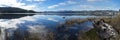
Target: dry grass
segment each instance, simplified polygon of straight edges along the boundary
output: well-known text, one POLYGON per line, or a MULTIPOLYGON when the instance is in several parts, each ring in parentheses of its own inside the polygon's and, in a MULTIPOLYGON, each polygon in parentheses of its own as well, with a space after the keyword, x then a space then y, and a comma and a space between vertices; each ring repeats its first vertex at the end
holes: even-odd
POLYGON ((78 40, 100 40, 95 29, 91 29, 91 30, 87 32, 82 34, 83 35, 80 34, 78 38, 78 40))
MULTIPOLYGON (((82 19, 76 19, 66 20, 65 24, 62 24, 57 27, 59 29, 60 28, 64 25, 70 25, 68 27, 75 24, 75 23, 80 24, 86 21, 91 20, 102 19, 106 20, 104 21, 108 23, 111 25, 119 32, 120 32, 120 15, 116 16, 118 17, 112 18, 99 18, 93 19, 95 18, 82 19)), ((81 34, 80 32, 77 38, 79 39, 77 40, 100 40, 97 34, 95 29, 91 29, 91 30, 85 33, 83 33, 81 34)), ((30 37, 29 32, 24 38, 24 40, 41 40, 40 36, 39 38, 40 35, 34 34, 30 35, 33 37, 30 37)), ((46 35, 45 39, 48 40, 55 40, 55 35, 54 37, 55 33, 51 32, 50 32, 47 34, 46 35)), ((14 36, 15 34, 15 37, 19 38, 20 37, 19 32, 15 32, 14 36)), ((59 31, 60 30, 58 30, 58 31, 59 31)))
MULTIPOLYGON (((120 15, 115 16, 117 17, 111 18, 95 18, 94 20, 104 19, 105 22, 113 26, 114 30, 115 28, 120 35, 120 15)), ((83 34, 81 38, 81 34, 80 37, 77 38, 80 40, 100 40, 97 34, 96 33, 95 29, 93 29, 83 34)), ((119 36, 118 38, 120 38, 119 36)))
POLYGON ((88 21, 88 19, 69 19, 71 20, 66 20, 64 25, 74 25, 75 23, 80 24, 86 21, 88 21))
POLYGON ((116 17, 111 19, 109 24, 111 24, 120 34, 120 15, 116 16, 116 17))

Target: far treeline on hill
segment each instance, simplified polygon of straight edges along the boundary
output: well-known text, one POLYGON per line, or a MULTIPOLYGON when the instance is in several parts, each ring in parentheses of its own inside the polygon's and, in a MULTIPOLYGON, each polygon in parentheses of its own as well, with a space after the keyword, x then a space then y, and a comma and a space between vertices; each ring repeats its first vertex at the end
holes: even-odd
POLYGON ((0 7, 0 13, 35 13, 35 11, 31 10, 27 10, 19 8, 11 7, 0 7))
MULTIPOLYGON (((85 14, 87 13, 92 14, 101 13, 105 13, 103 14, 108 13, 118 13, 118 11, 112 10, 97 10, 91 11, 93 10, 89 11, 91 10, 87 11, 88 10, 81 11, 77 11, 69 10, 65 10, 61 11, 63 10, 57 11, 47 11, 35 12, 37 11, 23 9, 14 7, 0 7, 0 13, 84 13, 82 14, 86 13, 85 14)), ((120 11, 120 10, 119 9, 119 11, 120 11)))
MULTIPOLYGON (((16 13, 37 13, 35 11, 31 10, 27 10, 19 8, 11 7, 0 7, 0 19, 13 19, 23 17, 28 15, 28 14, 20 14, 22 15, 16 13), (16 14, 11 14, 14 13, 16 14)), ((30 14, 29 15, 33 15, 34 14, 30 14)))
MULTIPOLYGON (((12 15, 13 13, 15 13, 15 15, 19 14, 19 13, 23 15, 35 15, 36 14, 44 13, 46 15, 47 14, 47 15, 50 14, 51 15, 51 13, 53 13, 52 15, 56 14, 55 15, 94 15, 94 16, 114 16, 114 15, 117 15, 120 10, 119 11, 116 11, 116 10, 89 10, 89 11, 85 10, 83 11, 64 10, 64 11, 60 10, 59 11, 40 11, 40 12, 37 12, 33 10, 26 10, 26 9, 16 8, 16 7, 0 7, 0 13, 2 13, 0 14, 1 17, 1 14, 2 14, 2 18, 3 16, 11 14, 12 15), (29 14, 26 14, 26 13, 29 13, 29 14), (4 13, 5 15, 3 15, 4 13), (8 13, 10 13, 8 14, 8 13), (7 14, 6 13, 7 13, 7 14)), ((23 16, 22 17, 23 17, 23 16)))

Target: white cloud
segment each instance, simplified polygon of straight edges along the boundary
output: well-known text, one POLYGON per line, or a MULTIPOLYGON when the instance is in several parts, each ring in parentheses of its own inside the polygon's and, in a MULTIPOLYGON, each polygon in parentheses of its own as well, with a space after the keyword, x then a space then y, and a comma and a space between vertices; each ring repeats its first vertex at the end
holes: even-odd
POLYGON ((31 2, 33 1, 31 0, 25 0, 31 2))
POLYGON ((58 20, 51 18, 49 18, 47 19, 55 22, 60 22, 58 20))
POLYGON ((76 5, 75 7, 71 8, 71 9, 75 11, 80 10, 87 10, 96 9, 96 6, 92 5, 84 4, 82 5, 76 5))
POLYGON ((91 5, 90 5, 80 5, 80 8, 85 9, 90 9, 95 7, 91 5))
POLYGON ((34 10, 36 7, 36 5, 27 5, 25 6, 17 6, 20 8, 30 10, 34 10))
MULTIPOLYGON (((26 3, 21 3, 22 0, 18 1, 19 0, 0 0, 0 7, 6 7, 7 6, 12 7, 16 7, 29 10, 35 10, 33 9, 37 6, 33 4, 34 5, 26 5, 26 3)), ((37 1, 39 0, 35 0, 37 1)), ((42 1, 43 0, 41 0, 41 1, 42 1)))
POLYGON ((45 0, 33 0, 36 1, 47 1, 45 0))
POLYGON ((59 3, 59 5, 66 5, 66 3, 59 3))
POLYGON ((68 4, 76 4, 78 2, 71 1, 67 1, 68 4))
POLYGON ((106 1, 104 0, 86 0, 89 2, 101 1, 106 1))
POLYGON ((31 2, 35 1, 40 2, 45 1, 47 0, 25 0, 31 2))
POLYGON ((100 6, 92 5, 79 5, 78 9, 79 8, 82 10, 98 10, 109 9, 105 7, 104 8, 100 6))
POLYGON ((71 1, 68 1, 60 3, 54 5, 48 6, 48 9, 55 8, 61 6, 69 5, 74 4, 78 3, 77 2, 71 1))
POLYGON ((63 3, 59 3, 51 6, 48 6, 49 9, 54 8, 61 6, 67 5, 67 3, 65 2, 61 2, 63 3))
POLYGON ((49 9, 54 8, 60 6, 58 5, 51 5, 53 6, 48 6, 49 9))
POLYGON ((85 5, 77 5, 74 7, 70 9, 75 10, 108 10, 114 9, 116 8, 112 8, 115 6, 111 7, 113 6, 107 6, 103 7, 103 6, 92 5, 88 4, 83 4, 85 5))
POLYGON ((22 5, 24 4, 16 1, 18 0, 11 0, 13 1, 9 0, 0 0, 0 5, 8 5, 8 6, 17 4, 18 5, 22 5))

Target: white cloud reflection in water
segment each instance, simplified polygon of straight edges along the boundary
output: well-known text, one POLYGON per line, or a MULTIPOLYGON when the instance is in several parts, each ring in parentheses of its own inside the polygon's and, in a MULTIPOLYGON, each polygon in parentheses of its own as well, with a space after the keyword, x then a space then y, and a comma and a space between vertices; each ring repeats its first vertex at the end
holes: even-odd
MULTIPOLYGON (((1 19, 0 22, 1 33, 2 32, 0 35, 0 40, 5 40, 5 35, 6 37, 5 32, 7 32, 7 36, 11 37, 12 35, 13 37, 13 33, 16 29, 17 30, 21 33, 19 34, 23 34, 24 35, 25 30, 26 31, 29 31, 31 33, 40 33, 41 35, 44 34, 45 35, 47 31, 46 27, 47 28, 54 28, 58 25, 60 25, 58 24, 64 22, 64 19, 62 17, 54 15, 50 16, 51 15, 36 15, 32 16, 28 16, 16 19, 1 19)), ((21 36, 22 36, 22 35, 21 35, 21 36)))
MULTIPOLYGON (((5 40, 5 36, 10 37, 11 40, 14 40, 12 39, 16 40, 18 39, 15 39, 14 32, 17 31, 20 35, 20 37, 22 37, 26 35, 25 33, 28 32, 31 34, 35 34, 39 35, 41 39, 46 39, 43 37, 46 37, 46 34, 51 31, 55 31, 57 26, 65 22, 66 19, 79 18, 88 18, 88 15, 87 17, 79 16, 65 16, 65 20, 63 17, 64 16, 52 15, 36 15, 32 16, 29 16, 23 17, 16 19, 0 19, 0 27, 1 29, 0 40, 5 40)), ((77 31, 81 30, 85 30, 89 28, 91 28, 92 25, 90 24, 92 23, 86 22, 80 25, 74 25, 77 26, 79 27, 76 27, 78 29, 74 29, 72 28, 71 30, 71 27, 69 31, 73 30, 77 31)), ((22 40, 22 38, 18 38, 21 39, 22 40)), ((92 15, 91 17, 93 17, 92 15)), ((74 26, 73 27, 75 28, 74 26)))

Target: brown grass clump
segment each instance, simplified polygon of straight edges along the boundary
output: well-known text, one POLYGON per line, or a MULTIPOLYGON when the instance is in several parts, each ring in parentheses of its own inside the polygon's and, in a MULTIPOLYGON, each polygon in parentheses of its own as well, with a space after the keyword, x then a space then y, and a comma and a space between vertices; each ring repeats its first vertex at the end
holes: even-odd
POLYGON ((69 19, 71 20, 66 20, 65 25, 74 25, 74 23, 80 24, 86 21, 88 21, 88 19, 69 19))
MULTIPOLYGON (((96 18, 93 20, 97 20, 102 19, 107 23, 113 26, 114 30, 115 28, 116 30, 120 35, 120 15, 115 16, 117 17, 109 18, 103 18, 105 17, 101 18, 96 18)), ((95 29, 93 29, 89 31, 85 33, 84 33, 77 38, 80 40, 100 40, 97 34, 95 29)), ((119 36, 119 38, 120 38, 120 37, 119 36)))
POLYGON ((120 15, 116 16, 116 17, 111 19, 110 22, 111 20, 110 24, 120 33, 120 15))
POLYGON ((85 33, 81 34, 78 36, 78 40, 100 40, 95 29, 91 29, 91 30, 85 33))

